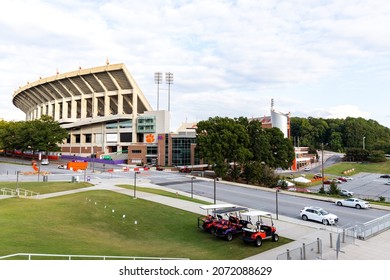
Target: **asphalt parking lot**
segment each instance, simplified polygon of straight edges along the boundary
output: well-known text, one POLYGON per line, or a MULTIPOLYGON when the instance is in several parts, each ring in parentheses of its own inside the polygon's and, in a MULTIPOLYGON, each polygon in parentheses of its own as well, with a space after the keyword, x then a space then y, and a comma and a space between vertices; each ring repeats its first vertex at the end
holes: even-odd
MULTIPOLYGON (((380 176, 384 174, 366 173, 363 172, 352 176, 353 180, 339 184, 338 187, 341 189, 346 189, 353 192, 355 197, 363 199, 368 199, 379 200, 379 197, 384 197, 387 202, 390 202, 390 185, 385 184, 390 180, 385 178, 380 178, 380 176)), ((318 191, 321 186, 321 184, 311 188, 309 188, 313 191, 318 191)), ((329 188, 329 185, 325 185, 325 189, 329 188)))

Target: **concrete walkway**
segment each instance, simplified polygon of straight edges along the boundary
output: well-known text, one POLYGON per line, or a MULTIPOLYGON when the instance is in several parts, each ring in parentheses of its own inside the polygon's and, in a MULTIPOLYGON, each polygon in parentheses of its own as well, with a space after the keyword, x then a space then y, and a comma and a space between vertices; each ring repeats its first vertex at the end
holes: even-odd
MULTIPOLYGON (((316 223, 308 222, 279 215, 279 219, 274 221, 280 236, 295 240, 290 243, 248 258, 252 260, 269 260, 284 259, 287 250, 294 252, 305 244, 314 244, 321 239, 323 252, 317 257, 326 260, 390 260, 390 231, 386 231, 365 241, 359 240, 351 240, 345 243, 341 243, 339 255, 336 254, 336 241, 338 232, 337 228, 316 223)), ((114 178, 110 179, 92 179, 91 183, 95 186, 85 188, 47 194, 40 194, 37 199, 42 199, 66 195, 74 193, 97 190, 108 190, 131 196, 134 196, 135 191, 115 186, 121 184, 129 184, 128 179, 120 178, 114 178)), ((148 200, 202 215, 206 213, 200 208, 201 204, 174 198, 167 197, 139 191, 137 189, 136 194, 137 198, 148 200)), ((146 179, 140 179, 136 182, 138 186, 154 188, 160 189, 172 192, 172 189, 152 184, 146 179)), ((208 202, 213 203, 213 200, 206 198, 194 195, 195 198, 208 202)), ((181 195, 186 196, 191 196, 187 193, 177 192, 181 195)), ((221 200, 216 203, 226 203, 221 200)))

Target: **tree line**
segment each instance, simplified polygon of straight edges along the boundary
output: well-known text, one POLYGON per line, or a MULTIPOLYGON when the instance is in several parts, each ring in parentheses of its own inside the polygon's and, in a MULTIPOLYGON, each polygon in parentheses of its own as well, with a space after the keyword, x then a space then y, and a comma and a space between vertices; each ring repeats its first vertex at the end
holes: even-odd
POLYGON ((390 154, 390 129, 380 124, 376 121, 371 119, 367 120, 361 117, 357 118, 348 117, 345 119, 328 119, 308 117, 309 118, 292 117, 290 121, 291 131, 291 137, 295 146, 301 146, 308 147, 313 151, 321 149, 321 145, 325 145, 325 148, 332 151, 346 153, 346 159, 353 161, 362 161, 366 160, 375 161, 381 161, 385 160, 385 154, 390 154))
POLYGON ((228 177, 234 181, 242 179, 248 183, 269 185, 273 185, 277 179, 273 176, 273 170, 278 167, 288 169, 292 165, 294 158, 294 150, 292 142, 277 128, 263 129, 260 121, 250 121, 246 118, 242 117, 239 118, 215 117, 204 121, 200 121, 197 125, 197 151, 200 158, 206 163, 213 167, 217 177, 228 177))
POLYGON ((60 151, 59 143, 60 143, 67 138, 68 134, 67 130, 61 127, 57 121, 54 121, 52 117, 44 115, 40 119, 25 121, 0 121, 0 150, 11 150, 9 151, 18 150, 22 152, 29 151, 37 152, 42 151, 46 152, 51 151, 60 151))

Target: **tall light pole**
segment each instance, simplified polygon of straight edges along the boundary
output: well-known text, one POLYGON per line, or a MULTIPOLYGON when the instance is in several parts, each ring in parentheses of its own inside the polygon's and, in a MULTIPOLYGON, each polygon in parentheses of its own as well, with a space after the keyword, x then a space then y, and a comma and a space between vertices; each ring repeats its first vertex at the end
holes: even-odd
POLYGON ((216 204, 216 176, 214 179, 214 204, 216 204))
POLYGON ((195 178, 195 177, 192 176, 191 179, 191 199, 193 199, 193 182, 195 178))
POLYGON ((168 85, 168 110, 170 113, 170 85, 173 84, 173 73, 169 72, 167 72, 165 76, 166 82, 168 85))
POLYGON ((134 197, 132 198, 136 199, 136 179, 137 171, 134 171, 134 197))
POLYGON ((324 190, 324 146, 327 146, 328 144, 328 143, 324 145, 325 144, 321 143, 321 152, 322 150, 321 160, 322 164, 321 165, 321 175, 322 179, 321 177, 322 185, 322 190, 324 190))
POLYGON ((279 213, 278 208, 278 194, 280 190, 278 188, 276 191, 276 220, 278 220, 278 211, 279 213))
POLYGON ((160 72, 155 72, 154 78, 155 82, 156 85, 157 83, 157 110, 159 110, 159 86, 162 82, 162 73, 160 72))
POLYGON ((366 137, 363 137, 363 150, 365 150, 365 141, 366 137))

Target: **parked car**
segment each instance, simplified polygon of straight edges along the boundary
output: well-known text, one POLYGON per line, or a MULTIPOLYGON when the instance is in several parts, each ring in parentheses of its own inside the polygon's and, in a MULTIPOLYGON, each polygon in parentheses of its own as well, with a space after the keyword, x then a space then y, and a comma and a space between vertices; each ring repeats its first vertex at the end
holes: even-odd
POLYGON ((341 189, 340 191, 340 195, 345 196, 353 196, 353 192, 349 191, 345 189, 341 189))
POLYGON ((390 175, 386 174, 385 175, 381 175, 380 178, 390 178, 390 175))
POLYGON ((46 158, 44 159, 42 159, 41 164, 42 165, 48 165, 49 164, 49 160, 46 158))
POLYGON ((390 185, 390 181, 389 181, 384 184, 386 185, 390 185))
POLYGON ((343 182, 347 182, 348 181, 346 177, 341 177, 337 178, 337 179, 343 182))
POLYGON ((300 211, 300 215, 303 220, 308 221, 306 220, 311 220, 323 223, 325 225, 333 225, 337 223, 338 221, 338 217, 334 214, 328 212, 320 207, 306 206, 300 211))
POLYGON ((336 205, 341 206, 353 207, 358 209, 367 208, 371 207, 371 205, 367 202, 363 200, 356 198, 347 198, 343 200, 338 200, 334 203, 336 203, 336 205))
POLYGON ((296 192, 309 193, 312 191, 306 188, 301 188, 291 187, 287 189, 287 191, 296 192))
POLYGON ((158 165, 156 167, 157 172, 158 171, 163 171, 164 169, 162 166, 158 165))
POLYGON ((247 219, 247 225, 243 229, 243 233, 242 240, 246 243, 253 243, 257 247, 261 247, 263 240, 270 239, 275 242, 279 241, 279 236, 276 232, 276 228, 274 225, 271 213, 260 211, 251 211, 242 213, 242 217, 247 219))
POLYGON ((302 170, 306 171, 310 171, 312 169, 310 167, 306 167, 302 170))

